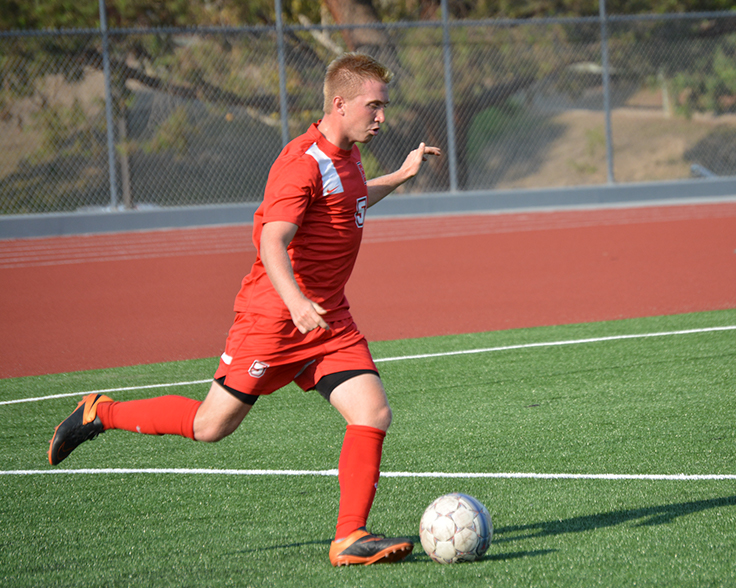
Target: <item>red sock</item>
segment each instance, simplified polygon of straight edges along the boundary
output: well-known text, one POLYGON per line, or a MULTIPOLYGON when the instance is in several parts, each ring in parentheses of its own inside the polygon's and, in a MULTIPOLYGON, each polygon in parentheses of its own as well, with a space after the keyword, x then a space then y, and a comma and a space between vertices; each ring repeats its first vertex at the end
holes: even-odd
POLYGON ((180 396, 169 395, 147 399, 122 402, 111 402, 99 403, 97 407, 97 413, 105 429, 120 429, 144 434, 157 435, 172 434, 194 439, 193 425, 195 415, 202 402, 180 396))
POLYGON ((336 531, 336 539, 344 538, 354 531, 365 526, 375 495, 380 474, 380 463, 385 432, 373 427, 354 425, 348 425, 346 431, 339 460, 338 475, 340 490, 340 500, 336 531))

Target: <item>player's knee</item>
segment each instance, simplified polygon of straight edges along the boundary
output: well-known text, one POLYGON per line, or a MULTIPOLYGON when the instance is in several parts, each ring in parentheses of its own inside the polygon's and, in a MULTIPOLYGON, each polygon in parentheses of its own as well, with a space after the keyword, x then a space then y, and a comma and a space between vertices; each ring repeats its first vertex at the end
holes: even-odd
POLYGON ((378 410, 374 416, 375 420, 375 427, 384 430, 382 431, 387 431, 392 421, 392 413, 391 409, 388 405, 382 406, 382 408, 378 410))
POLYGON ((204 430, 195 432, 195 440, 201 442, 209 443, 213 443, 219 441, 227 436, 217 431, 204 430))
POLYGON ((194 435, 196 441, 210 443, 218 442, 231 434, 234 429, 218 424, 209 424, 196 427, 195 426, 194 435))

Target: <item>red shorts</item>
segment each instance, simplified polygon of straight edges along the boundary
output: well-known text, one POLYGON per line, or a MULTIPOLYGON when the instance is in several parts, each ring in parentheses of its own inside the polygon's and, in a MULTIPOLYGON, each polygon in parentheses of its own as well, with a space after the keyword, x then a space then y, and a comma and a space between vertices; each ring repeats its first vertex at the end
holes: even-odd
POLYGON ((294 381, 304 390, 311 390, 323 376, 342 371, 367 369, 377 371, 365 339, 351 318, 332 323, 329 332, 319 328, 304 334, 300 333, 291 320, 283 320, 250 313, 238 313, 228 335, 225 351, 221 357, 214 379, 225 377, 226 386, 248 395, 267 395, 294 381))

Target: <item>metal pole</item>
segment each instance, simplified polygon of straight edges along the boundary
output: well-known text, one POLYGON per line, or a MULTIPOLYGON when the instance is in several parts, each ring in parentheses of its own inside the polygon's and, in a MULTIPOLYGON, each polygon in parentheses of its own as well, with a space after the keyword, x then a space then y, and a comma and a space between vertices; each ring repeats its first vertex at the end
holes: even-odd
POLYGON ((289 142, 288 111, 286 84, 286 72, 285 61, 284 38, 282 15, 282 0, 275 0, 277 41, 278 55, 279 85, 280 108, 282 139, 282 146, 284 146, 289 142))
POLYGON ((457 162, 455 129, 453 95, 452 70, 448 12, 447 0, 442 0, 441 4, 443 32, 443 46, 444 68, 446 123, 447 127, 448 157, 450 188, 450 192, 457 192, 458 188, 457 177, 457 162))
POLYGON ((105 102, 109 175, 110 191, 110 208, 113 210, 117 209, 118 203, 116 165, 114 135, 113 108, 112 99, 110 66, 109 47, 106 14, 105 0, 99 0, 100 28, 102 36, 103 65, 105 92, 105 102))
POLYGON ((611 122, 610 87, 609 81, 610 73, 608 55, 607 32, 607 22, 605 0, 599 0, 599 8, 601 24, 602 56, 602 72, 604 99, 604 105, 606 136, 607 170, 608 185, 615 183, 613 163, 612 127, 611 122))

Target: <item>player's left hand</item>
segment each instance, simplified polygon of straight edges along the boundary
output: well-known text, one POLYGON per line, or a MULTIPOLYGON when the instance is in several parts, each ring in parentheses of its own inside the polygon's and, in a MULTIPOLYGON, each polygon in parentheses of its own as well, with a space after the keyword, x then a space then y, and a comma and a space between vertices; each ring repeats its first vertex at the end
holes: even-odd
POLYGON ((418 145, 418 147, 409 153, 401 168, 402 171, 406 174, 407 178, 414 177, 419 171, 423 162, 427 161, 427 155, 441 156, 441 151, 438 147, 428 146, 423 142, 418 145))

